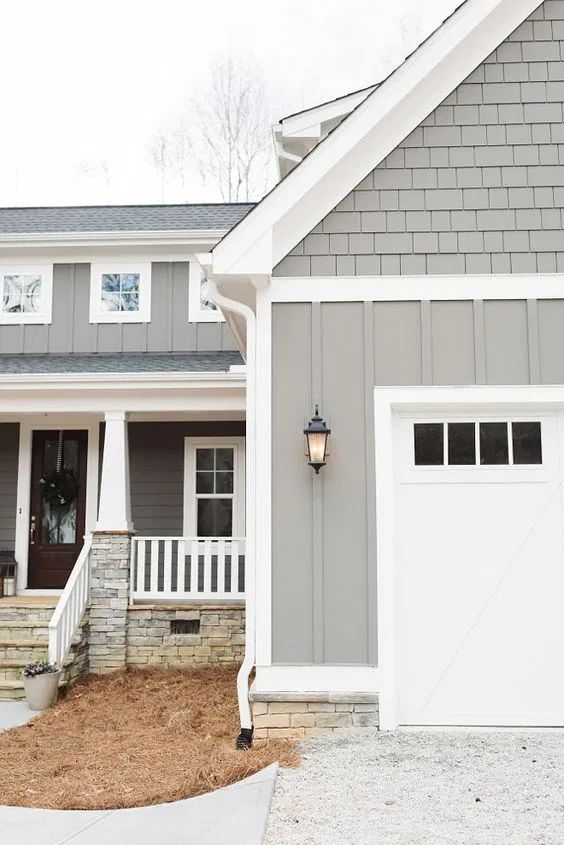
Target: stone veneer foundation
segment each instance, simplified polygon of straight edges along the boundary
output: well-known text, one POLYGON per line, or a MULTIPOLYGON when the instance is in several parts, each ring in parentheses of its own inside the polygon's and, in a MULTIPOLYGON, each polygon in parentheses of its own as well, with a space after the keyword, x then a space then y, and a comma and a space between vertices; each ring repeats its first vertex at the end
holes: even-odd
POLYGON ((368 728, 379 727, 378 697, 372 694, 356 693, 259 693, 251 691, 251 698, 255 739, 279 738, 302 739, 323 734, 355 732, 368 728))
POLYGON ((176 604, 157 604, 153 605, 136 605, 128 608, 127 619, 126 662, 131 666, 183 667, 213 665, 238 665, 243 662, 245 635, 245 605, 237 604, 232 605, 180 606, 176 604), (193 622, 199 629, 198 633, 172 633, 171 628, 175 621, 193 622))

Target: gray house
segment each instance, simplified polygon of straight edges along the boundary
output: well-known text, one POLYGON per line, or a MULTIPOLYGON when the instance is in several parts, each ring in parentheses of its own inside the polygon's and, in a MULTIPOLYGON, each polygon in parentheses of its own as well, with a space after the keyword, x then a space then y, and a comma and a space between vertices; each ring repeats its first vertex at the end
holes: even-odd
POLYGON ((281 181, 256 207, 0 211, 0 262, 4 268, 4 325, 0 327, 2 442, 2 544, 18 561, 18 597, 0 601, 0 621, 36 600, 41 608, 51 587, 65 587, 50 622, 51 654, 72 667, 106 671, 128 663, 242 661, 238 686, 243 745, 255 737, 302 735, 374 725, 461 725, 564 726, 564 218, 564 0, 468 0, 383 83, 283 119, 274 131, 281 181))

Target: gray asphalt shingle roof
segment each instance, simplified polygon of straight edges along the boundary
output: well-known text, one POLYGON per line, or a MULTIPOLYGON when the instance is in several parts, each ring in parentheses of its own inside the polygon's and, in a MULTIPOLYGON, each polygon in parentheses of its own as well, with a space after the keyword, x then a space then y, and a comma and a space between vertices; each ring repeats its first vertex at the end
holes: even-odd
POLYGON ((11 355, 7 354, 0 354, 0 375, 12 374, 103 373, 176 372, 180 373, 225 372, 233 365, 245 364, 239 351, 219 351, 213 352, 169 353, 91 354, 71 354, 67 355, 49 354, 38 355, 28 354, 11 355))
POLYGON ((227 231, 237 223, 254 207, 254 203, 212 204, 93 206, 16 208, 0 208, 0 234, 87 232, 144 231, 207 230, 218 230, 227 231))

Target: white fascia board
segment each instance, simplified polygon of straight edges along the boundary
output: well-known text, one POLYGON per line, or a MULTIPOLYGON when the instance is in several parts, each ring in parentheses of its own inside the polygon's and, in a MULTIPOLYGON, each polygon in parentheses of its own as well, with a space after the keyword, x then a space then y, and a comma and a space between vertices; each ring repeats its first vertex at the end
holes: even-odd
POLYGON ((305 134, 309 136, 313 134, 311 130, 325 122, 334 118, 347 115, 352 111, 372 93, 377 86, 373 85, 359 91, 340 97, 335 100, 321 104, 282 119, 278 125, 284 137, 301 137, 305 134))
POLYGON ((32 389, 42 390, 61 389, 81 390, 106 388, 112 390, 133 389, 168 390, 172 388, 187 389, 206 389, 245 388, 246 375, 244 371, 185 373, 155 372, 148 373, 52 373, 0 374, 0 384, 3 390, 32 389))
POLYGON ((409 58, 294 169, 214 250, 214 274, 268 273, 345 196, 392 151, 486 58, 541 4, 542 0, 467 0, 464 4, 409 58))
POLYGON ((216 243, 227 233, 228 229, 216 230, 191 230, 129 231, 34 233, 8 233, 0 234, 0 248, 18 247, 39 248, 69 247, 112 246, 142 246, 165 245, 186 247, 208 245, 212 246, 216 243))

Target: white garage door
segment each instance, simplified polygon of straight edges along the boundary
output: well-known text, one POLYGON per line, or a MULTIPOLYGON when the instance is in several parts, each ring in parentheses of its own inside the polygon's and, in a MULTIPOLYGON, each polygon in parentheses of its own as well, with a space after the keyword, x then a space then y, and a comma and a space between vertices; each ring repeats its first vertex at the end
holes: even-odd
POLYGON ((564 551, 562 475, 559 434, 564 428, 564 418, 542 416, 418 417, 397 416, 394 439, 394 459, 396 470, 396 521, 395 525, 397 665, 400 724, 564 726, 564 551))

